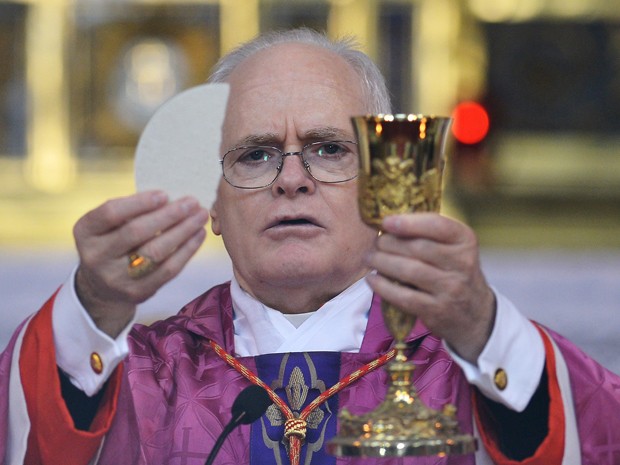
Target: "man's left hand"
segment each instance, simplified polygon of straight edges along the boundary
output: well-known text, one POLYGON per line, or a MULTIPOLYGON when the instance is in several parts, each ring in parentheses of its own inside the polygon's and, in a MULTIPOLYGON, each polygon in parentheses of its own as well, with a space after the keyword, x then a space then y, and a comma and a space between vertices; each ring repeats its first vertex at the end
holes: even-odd
POLYGON ((373 290, 402 311, 415 315, 434 333, 445 340, 459 355, 474 364, 487 342, 492 330, 495 316, 495 297, 484 276, 480 266, 478 240, 471 228, 459 222, 435 213, 415 213, 385 217, 382 226, 383 233, 377 239, 375 248, 368 255, 368 264, 377 270, 377 274, 368 277, 368 281, 373 290))

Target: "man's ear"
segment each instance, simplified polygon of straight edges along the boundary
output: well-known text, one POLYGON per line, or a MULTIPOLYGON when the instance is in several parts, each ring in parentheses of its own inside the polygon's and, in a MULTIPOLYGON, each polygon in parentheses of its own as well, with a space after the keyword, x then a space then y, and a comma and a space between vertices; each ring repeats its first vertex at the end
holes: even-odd
POLYGON ((221 235, 221 227, 219 219, 218 210, 218 203, 217 198, 216 200, 213 204, 210 210, 211 223, 211 227, 212 231, 215 235, 221 235))

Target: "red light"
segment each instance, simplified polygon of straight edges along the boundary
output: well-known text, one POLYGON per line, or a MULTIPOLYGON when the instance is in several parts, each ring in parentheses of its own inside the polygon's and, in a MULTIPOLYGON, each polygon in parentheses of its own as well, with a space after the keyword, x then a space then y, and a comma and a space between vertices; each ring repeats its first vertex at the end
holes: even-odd
POLYGON ((463 144, 475 144, 483 140, 489 131, 489 117, 487 112, 483 106, 478 103, 470 101, 465 101, 458 104, 454 110, 452 116, 454 120, 452 127, 452 131, 456 139, 463 144))

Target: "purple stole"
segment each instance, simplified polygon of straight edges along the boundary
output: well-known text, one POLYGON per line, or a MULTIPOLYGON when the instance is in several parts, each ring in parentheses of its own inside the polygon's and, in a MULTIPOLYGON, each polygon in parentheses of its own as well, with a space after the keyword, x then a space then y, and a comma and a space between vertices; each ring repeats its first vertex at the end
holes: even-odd
MULTIPOLYGON (((256 357, 257 375, 282 398, 295 414, 299 414, 306 406, 324 391, 339 381, 340 367, 340 353, 316 352, 312 353, 270 354, 256 357)), ((251 448, 250 465, 271 465, 275 463, 289 463, 287 444, 283 441, 285 417, 273 403, 263 417, 251 426, 251 448)), ((328 465, 335 465, 336 458, 325 453, 325 441, 336 434, 338 403, 338 396, 334 395, 314 410, 308 419, 307 434, 302 447, 300 463, 318 463, 328 465)))

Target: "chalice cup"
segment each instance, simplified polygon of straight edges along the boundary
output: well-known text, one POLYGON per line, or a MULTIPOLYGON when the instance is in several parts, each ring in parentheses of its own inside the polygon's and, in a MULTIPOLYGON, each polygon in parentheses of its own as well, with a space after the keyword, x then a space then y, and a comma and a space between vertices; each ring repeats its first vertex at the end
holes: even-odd
MULTIPOLYGON (((360 161, 358 185, 359 208, 363 220, 380 231, 382 219, 387 215, 415 212, 439 212, 442 193, 442 180, 445 163, 445 153, 451 118, 406 114, 390 115, 366 115, 352 118, 359 145, 360 161)), ((353 415, 344 407, 339 415, 340 427, 339 433, 327 446, 330 453, 337 456, 388 457, 465 454, 474 452, 477 446, 475 437, 459 432, 455 406, 448 404, 438 411, 425 406, 418 397, 412 382, 413 364, 407 360, 405 339, 415 325, 416 317, 402 312, 384 299, 382 306, 383 319, 395 340, 396 355, 386 367, 389 383, 385 400, 374 410, 362 415, 353 415)))

